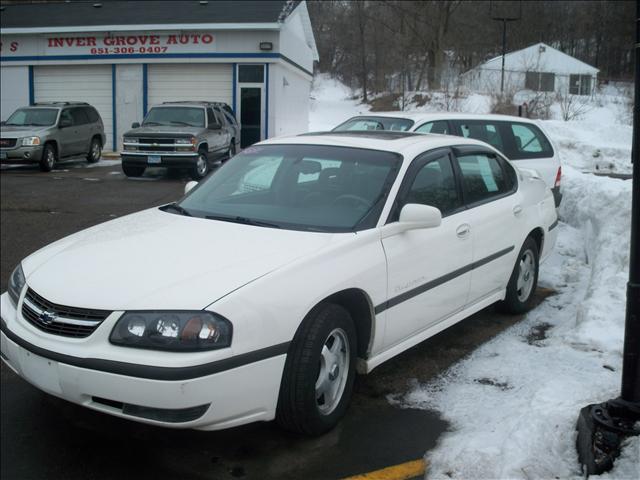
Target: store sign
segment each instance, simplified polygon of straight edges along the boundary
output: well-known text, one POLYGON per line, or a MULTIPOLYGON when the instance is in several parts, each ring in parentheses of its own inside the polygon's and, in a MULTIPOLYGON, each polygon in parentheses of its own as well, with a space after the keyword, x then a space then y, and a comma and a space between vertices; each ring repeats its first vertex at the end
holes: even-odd
POLYGON ((122 34, 92 34, 79 36, 73 35, 54 35, 38 37, 2 37, 0 48, 1 57, 24 56, 42 56, 81 55, 92 56, 157 54, 168 53, 199 53, 216 51, 215 37, 213 33, 207 32, 191 32, 187 33, 165 34, 130 33, 122 34))

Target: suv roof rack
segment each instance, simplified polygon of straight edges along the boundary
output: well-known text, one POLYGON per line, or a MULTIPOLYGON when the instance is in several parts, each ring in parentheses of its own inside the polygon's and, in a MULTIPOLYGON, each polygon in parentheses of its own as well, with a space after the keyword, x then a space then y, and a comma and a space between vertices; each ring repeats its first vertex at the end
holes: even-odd
POLYGON ((182 104, 187 104, 208 105, 213 105, 215 106, 228 105, 224 102, 202 101, 191 100, 188 100, 184 101, 168 101, 162 102, 162 105, 168 105, 175 104, 173 105, 182 104))
POLYGON ((90 104, 86 102, 74 101, 51 101, 49 102, 35 102, 30 105, 34 106, 53 105, 88 105, 90 104))

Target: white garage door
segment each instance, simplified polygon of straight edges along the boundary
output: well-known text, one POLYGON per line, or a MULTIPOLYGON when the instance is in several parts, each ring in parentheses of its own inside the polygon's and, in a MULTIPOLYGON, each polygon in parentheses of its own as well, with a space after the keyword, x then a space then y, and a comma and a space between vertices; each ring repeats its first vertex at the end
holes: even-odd
POLYGON ((112 65, 67 65, 63 66, 34 66, 34 102, 67 101, 80 101, 89 103, 96 108, 103 120, 107 140, 104 150, 113 150, 112 141, 113 136, 112 85, 112 65))
POLYGON ((202 101, 213 101, 224 102, 231 105, 232 99, 232 66, 228 64, 149 64, 148 69, 148 107, 169 101, 183 101, 187 100, 202 101))

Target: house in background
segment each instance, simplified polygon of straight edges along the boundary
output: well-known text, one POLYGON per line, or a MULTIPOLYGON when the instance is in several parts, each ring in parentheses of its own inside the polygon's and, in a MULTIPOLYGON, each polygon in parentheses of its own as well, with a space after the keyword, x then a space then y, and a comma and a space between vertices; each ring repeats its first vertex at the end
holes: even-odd
MULTIPOLYGON (((504 90, 513 93, 525 90, 540 92, 553 92, 562 94, 591 95, 597 84, 598 69, 543 43, 539 43, 523 49, 506 54, 505 59, 504 90)), ((462 74, 461 79, 464 86, 473 91, 488 93, 500 93, 502 62, 502 56, 498 56, 462 74)))

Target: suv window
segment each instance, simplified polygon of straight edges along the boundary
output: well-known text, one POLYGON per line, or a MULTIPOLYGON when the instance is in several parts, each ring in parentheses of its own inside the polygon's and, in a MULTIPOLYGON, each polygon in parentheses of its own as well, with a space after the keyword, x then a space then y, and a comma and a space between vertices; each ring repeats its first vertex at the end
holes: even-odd
POLYGON ((471 121, 464 121, 458 122, 462 137, 471 138, 479 140, 489 144, 500 151, 504 152, 504 142, 499 129, 499 122, 471 121))
POLYGON ((458 155, 458 162, 461 170, 463 189, 466 203, 469 204, 480 202, 502 195, 510 191, 513 186, 512 179, 507 176, 499 161, 495 156, 488 153, 458 155))
POLYGON ((223 126, 227 124, 227 123, 219 108, 215 107, 213 109, 215 117, 217 122, 223 126))
POLYGON ((441 210, 442 214, 445 215, 452 212, 461 206, 461 201, 459 197, 453 170, 448 154, 427 163, 418 171, 402 204, 415 203, 433 206, 441 210))
POLYGON ((223 108, 223 113, 229 124, 234 126, 237 125, 237 122, 233 114, 229 113, 226 108, 224 110, 223 108))
POLYGON ((100 117, 96 110, 92 107, 84 107, 83 109, 90 123, 95 123, 99 121, 100 117))
POLYGON ((432 122, 428 122, 420 126, 414 130, 415 132, 426 133, 445 134, 449 134, 448 121, 434 121, 432 122))
POLYGON ((73 108, 71 109, 70 110, 70 114, 73 120, 73 124, 76 125, 83 125, 89 123, 89 119, 85 113, 83 108, 73 108))
POLYGON ((210 107, 206 109, 207 113, 207 121, 209 126, 213 124, 219 123, 218 122, 215 116, 211 107, 210 107))
POLYGON ((72 126, 74 123, 74 121, 72 116, 70 110, 63 110, 60 114, 60 123, 64 122, 62 121, 69 122, 72 126))

